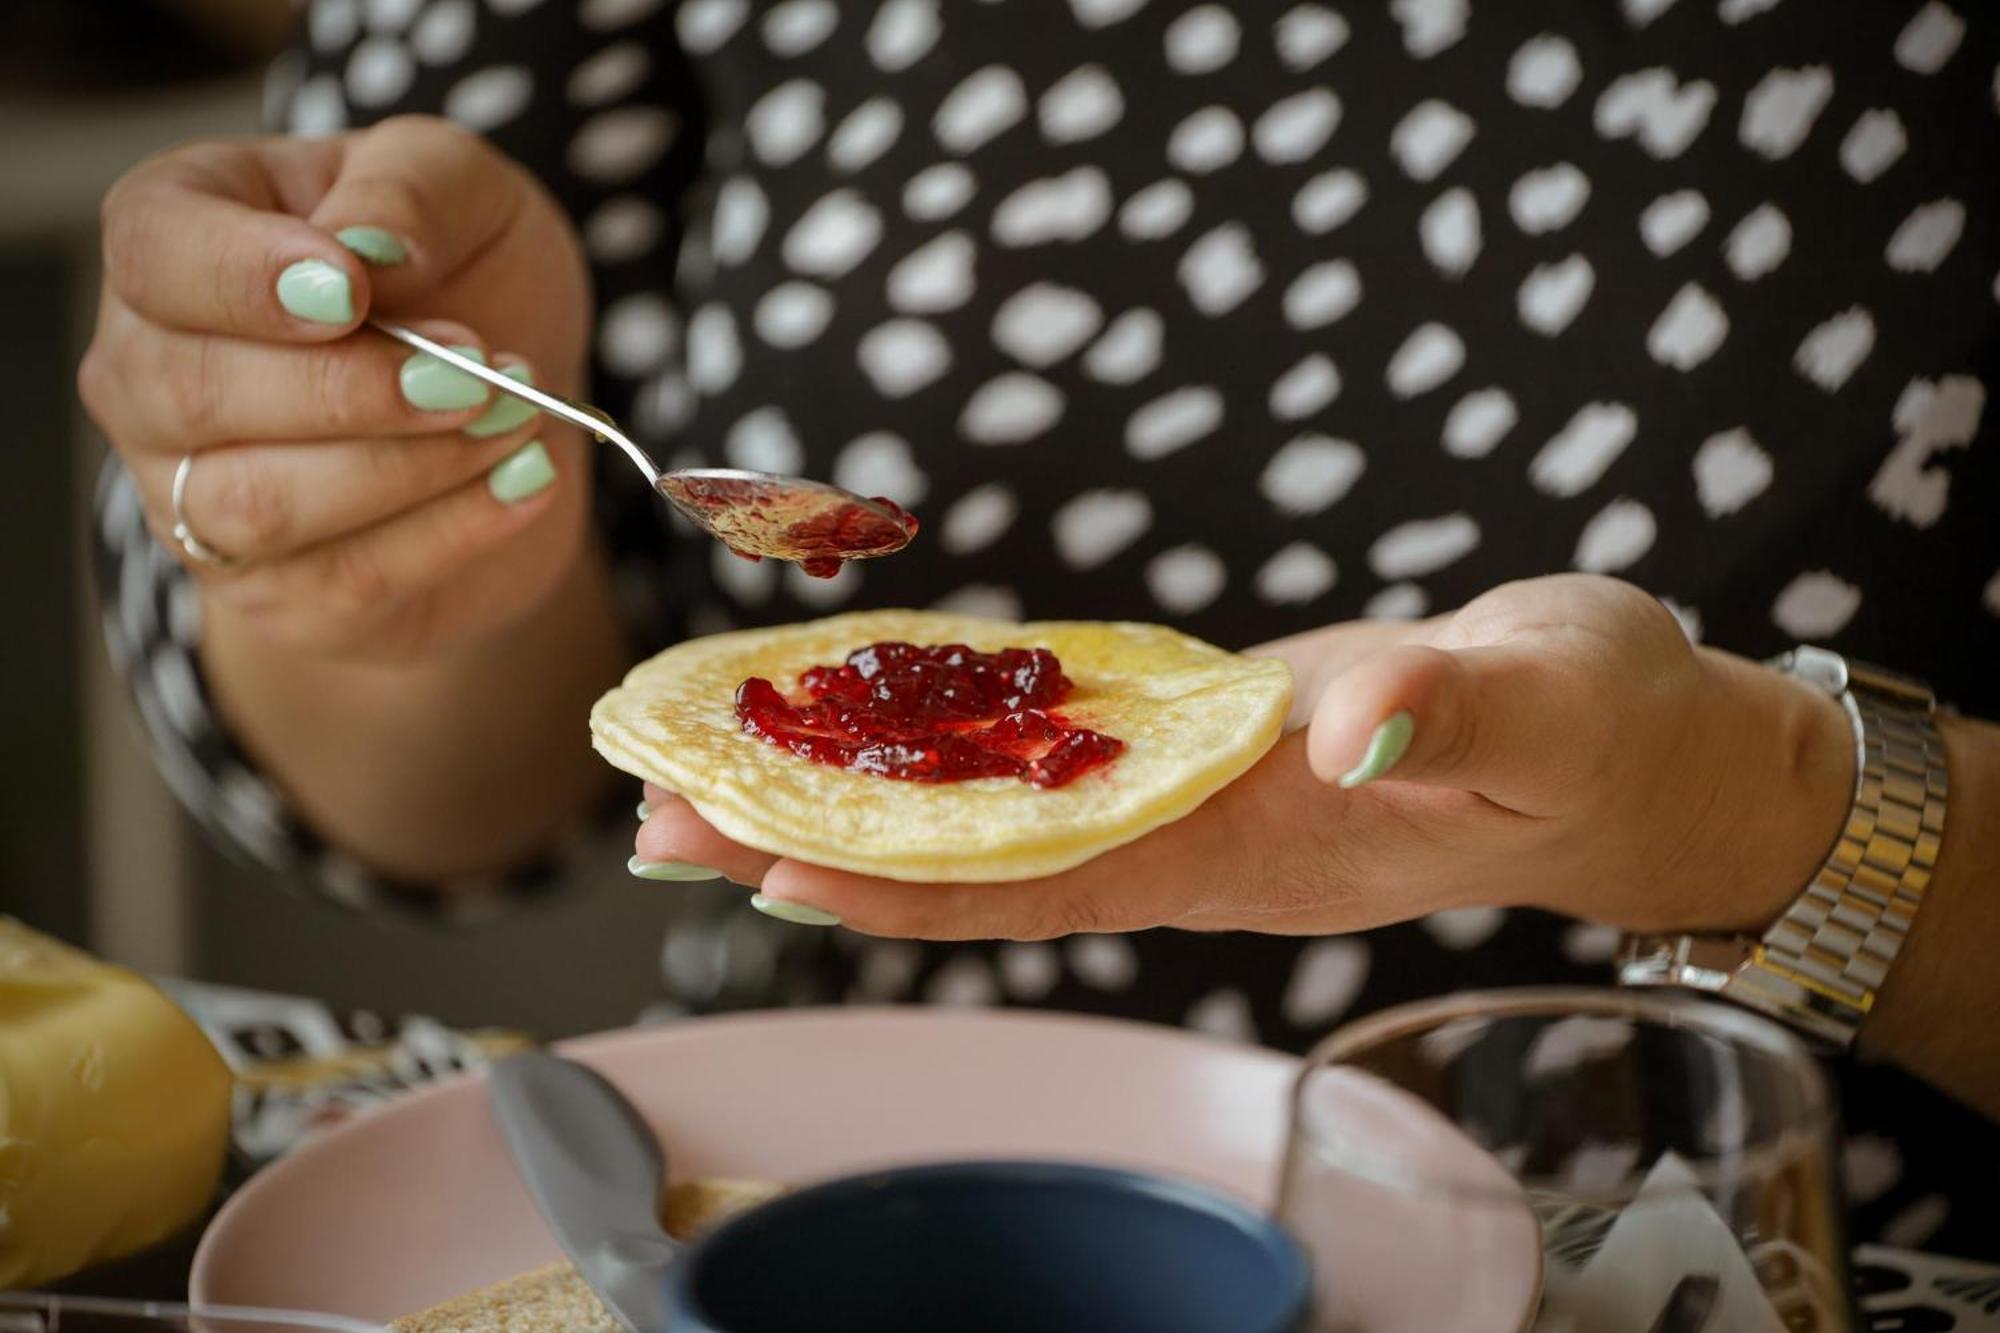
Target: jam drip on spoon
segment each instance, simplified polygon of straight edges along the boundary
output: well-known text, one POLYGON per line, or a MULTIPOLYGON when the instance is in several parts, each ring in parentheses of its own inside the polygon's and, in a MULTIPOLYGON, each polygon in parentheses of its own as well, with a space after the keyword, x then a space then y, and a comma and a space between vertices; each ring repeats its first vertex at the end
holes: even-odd
POLYGON ((799 676, 805 702, 792 703, 769 680, 753 676, 738 687, 735 710, 743 730, 815 762, 902 780, 936 782, 1012 776, 1042 788, 1058 787, 1115 759, 1125 747, 1121 740, 1071 724, 1053 711, 1074 689, 1055 655, 1044 649, 1007 648, 989 655, 959 644, 924 646, 885 641, 855 651, 839 666, 814 666, 799 676))

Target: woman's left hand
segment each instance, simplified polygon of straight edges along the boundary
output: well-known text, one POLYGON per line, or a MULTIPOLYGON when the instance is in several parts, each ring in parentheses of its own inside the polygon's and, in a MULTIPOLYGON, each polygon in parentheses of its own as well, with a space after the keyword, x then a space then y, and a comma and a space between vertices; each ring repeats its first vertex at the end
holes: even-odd
POLYGON ((1292 730, 1254 768, 1185 818, 1057 876, 1009 883, 915 884, 871 878, 759 853, 723 839, 683 800, 649 787, 653 812, 637 836, 640 860, 710 865, 773 900, 818 908, 864 934, 942 939, 1033 938, 1167 926, 1319 935, 1360 930, 1459 906, 1534 906, 1635 930, 1761 930, 1798 893, 1829 850, 1852 797, 1852 733, 1835 701, 1738 657, 1691 645, 1670 613, 1649 595, 1613 579, 1565 574, 1500 586, 1451 615, 1413 625, 1345 624, 1255 650, 1290 660, 1301 687, 1292 730))

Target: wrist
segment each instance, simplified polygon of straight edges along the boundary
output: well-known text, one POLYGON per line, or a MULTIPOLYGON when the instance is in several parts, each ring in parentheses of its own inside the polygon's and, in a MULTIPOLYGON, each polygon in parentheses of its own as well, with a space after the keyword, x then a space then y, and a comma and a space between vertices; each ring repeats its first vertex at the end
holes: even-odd
POLYGON ((1710 862, 1718 866, 1721 892, 1699 909, 1699 919, 1676 922, 1674 929, 1702 932, 1760 933, 1778 919, 1814 876, 1834 846, 1852 806, 1855 784, 1855 746, 1852 725, 1837 700, 1792 677, 1731 654, 1705 648, 1697 650, 1704 669, 1725 706, 1717 711, 1719 754, 1725 755, 1714 803, 1723 825, 1711 833, 1710 862))

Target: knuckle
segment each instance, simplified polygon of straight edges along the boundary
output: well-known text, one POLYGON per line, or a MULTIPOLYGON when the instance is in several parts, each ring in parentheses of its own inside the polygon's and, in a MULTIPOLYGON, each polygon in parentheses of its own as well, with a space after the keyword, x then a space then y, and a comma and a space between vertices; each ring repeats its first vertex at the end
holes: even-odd
POLYGON ((392 581, 378 559, 359 542, 339 542, 332 545, 321 557, 316 597, 330 614, 337 618, 357 620, 381 609, 387 604, 393 591, 392 581))
POLYGON ((226 528, 229 549, 240 554, 270 552, 288 547, 296 527, 297 508, 292 488, 281 472, 270 463, 249 456, 229 459, 215 505, 217 517, 210 521, 226 528))
POLYGON ((1010 935, 1015 939, 1036 941, 1062 938, 1073 935, 1103 933, 1106 927, 1105 915, 1097 903, 1086 896, 1073 893, 1053 895, 1031 918, 1029 929, 1010 935))
POLYGON ((221 381, 214 364, 217 344, 206 337, 199 339, 191 357, 169 340, 158 340, 145 367, 147 377, 161 388, 165 420, 157 423, 181 440, 204 442, 214 440, 225 416, 221 381))

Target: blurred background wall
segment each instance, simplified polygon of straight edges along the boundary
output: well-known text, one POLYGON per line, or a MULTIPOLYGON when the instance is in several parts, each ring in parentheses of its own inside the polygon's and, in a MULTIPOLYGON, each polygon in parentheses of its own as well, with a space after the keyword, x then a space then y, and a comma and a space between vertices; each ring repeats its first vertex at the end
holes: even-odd
MULTIPOLYGON (((292 35, 295 9, 287 0, 0 0, 0 310, 0 399, 10 406, 0 452, 7 466, 0 490, 0 911, 142 971, 324 997, 337 1005, 429 1014, 460 1024, 506 1023, 551 1036, 626 1023, 654 997, 669 895, 631 880, 610 845, 552 903, 458 933, 360 919, 287 894, 266 875, 225 861, 189 824, 156 775, 128 699, 106 665, 86 562, 90 493, 105 450, 77 403, 73 377, 96 309, 97 204, 112 180, 145 155, 190 138, 257 132, 263 117, 260 68, 292 35)), ((353 5, 369 23, 407 27, 429 0, 332 0, 353 5)))

